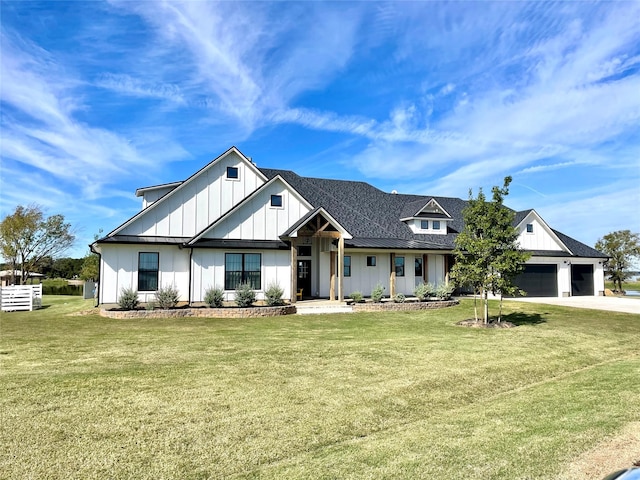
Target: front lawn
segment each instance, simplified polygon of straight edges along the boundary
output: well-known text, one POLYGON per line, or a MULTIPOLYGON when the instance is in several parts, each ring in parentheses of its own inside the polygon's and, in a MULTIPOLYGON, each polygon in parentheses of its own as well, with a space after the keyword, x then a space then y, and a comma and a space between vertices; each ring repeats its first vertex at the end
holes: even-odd
POLYGON ((171 319, 115 320, 92 315, 70 316, 73 311, 90 309, 92 300, 44 296, 45 309, 32 312, 3 313, 0 322, 0 421, 0 478, 165 478, 188 479, 219 478, 320 478, 557 479, 581 452, 640 420, 640 316, 506 301, 507 320, 520 326, 512 329, 469 329, 453 325, 473 315, 473 303, 464 299, 460 306, 435 311, 294 316, 259 319, 171 319))

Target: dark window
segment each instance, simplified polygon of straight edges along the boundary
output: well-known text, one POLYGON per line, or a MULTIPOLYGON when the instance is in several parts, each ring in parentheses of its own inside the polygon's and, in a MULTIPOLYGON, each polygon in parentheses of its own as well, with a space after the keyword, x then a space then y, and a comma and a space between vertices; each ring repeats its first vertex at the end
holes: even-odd
POLYGON ((351 275, 351 257, 349 256, 344 256, 344 276, 346 277, 350 277, 351 275))
POLYGON ((372 267, 376 266, 376 256, 367 256, 367 266, 372 267))
POLYGON ((405 276, 405 258, 403 257, 395 257, 395 272, 396 276, 401 277, 405 276))
POLYGON ((529 233, 533 233, 533 224, 527 224, 526 227, 526 232, 529 233))
POLYGON ((415 257, 415 276, 418 277, 422 277, 423 275, 423 259, 420 257, 415 257))
POLYGON ((159 253, 155 252, 139 252, 138 275, 138 291, 156 291, 158 287, 159 257, 159 253))
POLYGON ((432 229, 435 230, 439 230, 440 228, 440 221, 434 220, 432 222, 432 229))
POLYGON ((228 179, 238 179, 239 177, 239 169, 236 167, 227 167, 227 172, 226 174, 228 179))
POLYGON ((421 223, 421 229, 426 230, 428 229, 428 220, 422 220, 421 223))
POLYGON ((243 283, 249 283, 252 289, 256 290, 260 290, 261 286, 261 254, 239 253, 227 253, 225 256, 225 290, 233 290, 243 283))
POLYGON ((282 195, 271 195, 271 206, 274 207, 282 207, 283 205, 282 195))
POLYGON ((311 256, 312 254, 311 246, 309 245, 300 245, 302 246, 298 246, 298 256, 311 256))

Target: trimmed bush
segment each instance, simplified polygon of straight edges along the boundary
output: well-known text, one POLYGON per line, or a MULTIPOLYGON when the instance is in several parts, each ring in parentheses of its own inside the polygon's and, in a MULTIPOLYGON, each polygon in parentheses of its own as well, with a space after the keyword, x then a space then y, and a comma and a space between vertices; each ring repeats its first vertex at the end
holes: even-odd
POLYGON ((167 309, 172 308, 176 306, 179 300, 179 293, 177 287, 174 285, 159 287, 155 294, 157 305, 162 309, 167 309))
POLYGON ((238 306, 243 308, 250 307, 256 300, 256 294, 249 283, 242 283, 236 288, 235 295, 235 301, 238 306))
POLYGON ((446 283, 441 283, 436 289, 434 293, 437 298, 441 300, 446 300, 450 299, 454 290, 453 286, 445 284, 446 283))
POLYGON ((421 282, 414 290, 414 295, 421 301, 426 301, 429 297, 434 296, 435 292, 435 288, 432 283, 427 283, 421 282))
POLYGON ((119 307, 125 310, 133 310, 137 307, 139 302, 138 297, 138 292, 130 288, 125 288, 123 287, 121 291, 119 300, 118 301, 119 307))
POLYGON ((266 301, 268 306, 279 306, 284 304, 282 297, 285 291, 276 283, 270 284, 265 292, 266 301))
POLYGON ((378 283, 374 288, 372 291, 371 296, 373 302, 377 303, 381 303, 384 296, 384 292, 385 288, 381 283, 378 283))
POLYGON ((214 308, 220 308, 223 306, 224 296, 224 291, 218 287, 213 288, 208 288, 205 292, 204 301, 209 307, 214 308))
POLYGON ((398 293, 393 297, 393 301, 396 303, 405 303, 406 298, 404 294, 402 293, 398 293))
POLYGON ((359 291, 353 291, 349 296, 355 303, 359 303, 363 301, 363 294, 359 291))

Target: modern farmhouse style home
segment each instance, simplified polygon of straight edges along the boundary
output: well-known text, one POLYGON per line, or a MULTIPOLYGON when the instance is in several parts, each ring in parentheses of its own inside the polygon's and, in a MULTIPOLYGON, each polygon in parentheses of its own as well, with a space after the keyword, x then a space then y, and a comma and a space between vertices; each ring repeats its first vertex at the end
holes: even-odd
MULTIPOLYGON (((227 299, 232 300, 238 283, 249 282, 261 299, 270 284, 277 284, 284 289, 284 297, 292 300, 320 297, 341 300, 351 292, 360 291, 367 297, 378 283, 385 285, 387 297, 399 293, 411 295, 416 285, 423 281, 438 284, 449 281, 455 237, 463 228, 462 213, 467 201, 453 198, 386 193, 366 183, 302 177, 291 171, 259 168, 236 148, 232 147, 186 180, 138 189, 135 194, 142 198, 142 210, 90 247, 100 255, 99 303, 116 303, 123 288, 137 289, 141 302, 152 300, 156 288, 173 285, 178 288, 182 301, 193 303, 202 302, 207 288, 223 287, 227 299)), ((520 245, 533 253, 517 283, 531 296, 602 295, 604 290, 603 254, 549 227, 533 209, 516 213, 515 223, 520 233, 520 245)))

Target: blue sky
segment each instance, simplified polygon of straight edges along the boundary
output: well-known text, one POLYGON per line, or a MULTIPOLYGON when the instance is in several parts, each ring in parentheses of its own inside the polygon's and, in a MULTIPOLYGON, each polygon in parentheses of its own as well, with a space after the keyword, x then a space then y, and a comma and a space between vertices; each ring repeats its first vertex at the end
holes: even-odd
POLYGON ((134 189, 184 179, 234 144, 261 167, 291 169, 302 175, 367 181, 385 191, 466 198, 469 190, 500 185, 506 175, 514 176, 507 204, 516 210, 535 208, 552 227, 590 245, 613 230, 640 228, 640 2, 333 2, 329 3, 243 2, 19 2, 1 2, 1 178, 0 211, 3 218, 19 204, 40 204, 48 214, 61 213, 78 229, 78 244, 67 254, 81 257, 98 229, 108 232, 137 212, 142 204, 134 189))

